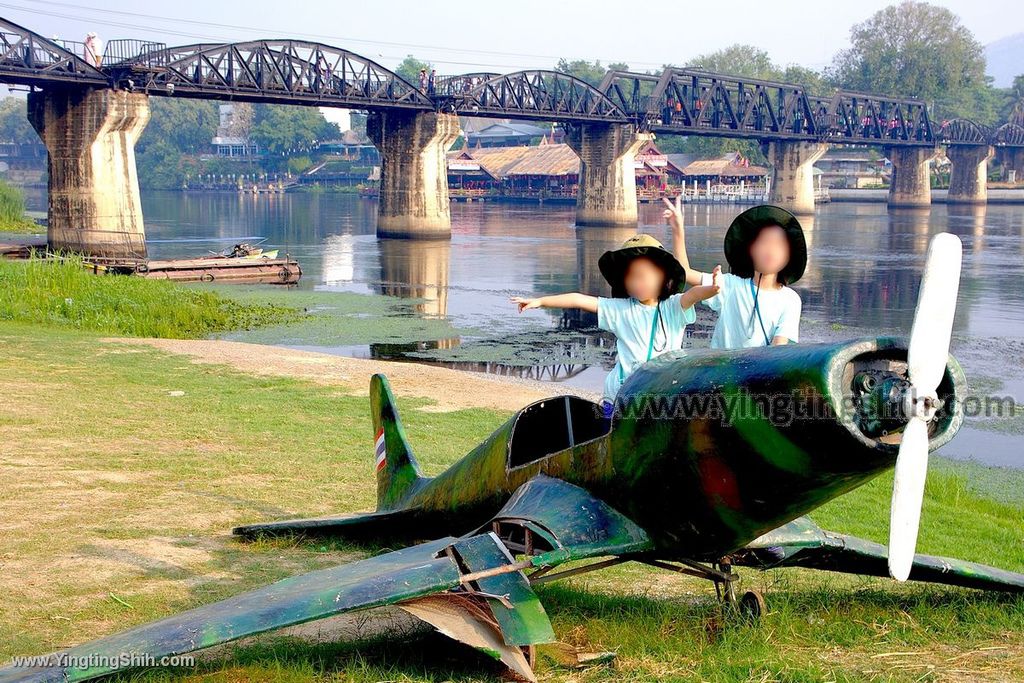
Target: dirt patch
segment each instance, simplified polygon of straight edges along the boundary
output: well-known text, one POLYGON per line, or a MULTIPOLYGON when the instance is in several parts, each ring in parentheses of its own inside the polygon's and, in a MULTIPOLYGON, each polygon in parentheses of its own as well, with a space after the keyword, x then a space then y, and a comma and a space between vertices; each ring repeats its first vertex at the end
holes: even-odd
POLYGON ((596 399, 593 394, 562 385, 504 377, 496 377, 464 371, 413 363, 354 358, 254 344, 217 340, 187 340, 112 338, 103 341, 125 345, 147 345, 168 352, 190 356, 195 363, 223 364, 252 374, 299 378, 327 385, 344 386, 351 395, 367 395, 371 375, 378 372, 386 375, 396 395, 431 399, 435 404, 422 408, 428 411, 449 411, 470 408, 484 408, 498 410, 517 410, 534 401, 565 393, 572 393, 596 399))

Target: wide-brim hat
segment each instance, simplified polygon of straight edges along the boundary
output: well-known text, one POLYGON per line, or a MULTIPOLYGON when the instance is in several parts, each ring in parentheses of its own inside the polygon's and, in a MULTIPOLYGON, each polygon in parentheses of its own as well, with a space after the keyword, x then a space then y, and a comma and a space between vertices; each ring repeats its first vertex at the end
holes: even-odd
POLYGON ((777 225, 782 228, 789 242, 790 254, 788 263, 777 276, 788 285, 796 282, 803 275, 807 261, 807 248, 802 228, 794 215, 781 207, 770 205, 760 205, 744 211, 733 220, 726 234, 724 242, 724 251, 732 273, 740 277, 753 277, 754 270, 750 247, 762 228, 769 225, 777 225))
POLYGON ((601 273, 611 286, 613 298, 628 298, 624 282, 626 271, 630 262, 637 257, 645 257, 650 259, 665 271, 666 280, 673 291, 681 291, 685 283, 685 270, 681 263, 655 238, 646 234, 637 234, 626 240, 619 249, 607 251, 601 256, 598 263, 601 273))

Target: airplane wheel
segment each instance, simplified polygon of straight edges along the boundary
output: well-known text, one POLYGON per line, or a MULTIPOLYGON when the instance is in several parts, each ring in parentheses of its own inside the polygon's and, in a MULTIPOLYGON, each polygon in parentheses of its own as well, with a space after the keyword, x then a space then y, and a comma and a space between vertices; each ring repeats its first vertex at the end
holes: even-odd
POLYGON ((767 610, 764 596, 758 591, 747 591, 741 597, 739 603, 739 613, 747 620, 753 622, 758 622, 767 610))

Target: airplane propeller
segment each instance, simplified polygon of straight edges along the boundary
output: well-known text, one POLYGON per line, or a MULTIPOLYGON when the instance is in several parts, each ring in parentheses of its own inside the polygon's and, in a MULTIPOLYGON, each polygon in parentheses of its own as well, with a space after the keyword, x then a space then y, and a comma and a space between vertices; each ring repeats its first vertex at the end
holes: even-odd
POLYGON ((940 406, 937 395, 937 390, 946 368, 959 285, 962 257, 962 243, 958 237, 950 233, 940 233, 931 239, 908 346, 908 375, 911 386, 906 395, 905 413, 910 419, 904 430, 897 457, 891 511, 888 562, 890 575, 898 581, 907 581, 914 559, 928 465, 928 424, 940 406))

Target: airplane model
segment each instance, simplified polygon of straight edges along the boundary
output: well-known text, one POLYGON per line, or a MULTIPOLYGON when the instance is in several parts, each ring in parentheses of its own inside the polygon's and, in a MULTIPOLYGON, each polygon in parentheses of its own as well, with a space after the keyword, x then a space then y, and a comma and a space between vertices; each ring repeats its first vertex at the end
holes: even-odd
POLYGON ((963 250, 957 237, 943 232, 931 242, 909 343, 888 337, 740 350, 671 352, 649 361, 623 383, 612 418, 604 418, 594 403, 571 395, 549 398, 524 407, 448 470, 433 479, 421 475, 384 375, 371 377, 370 394, 375 440, 378 510, 372 513, 247 525, 233 531, 243 538, 288 534, 385 539, 389 542, 435 539, 362 560, 293 577, 54 654, 51 666, 0 669, 0 682, 86 680, 114 672, 125 662, 153 662, 268 631, 357 610, 392 604, 498 659, 525 680, 533 680, 533 646, 556 639, 533 585, 633 560, 714 582, 720 601, 753 618, 764 610, 763 596, 753 591, 737 595, 735 567, 769 568, 794 566, 1005 591, 1024 591, 1024 575, 964 561, 914 554, 929 452, 952 439, 962 423, 966 380, 959 363, 948 354, 963 250), (803 515, 896 466, 888 547, 821 529, 803 515))

